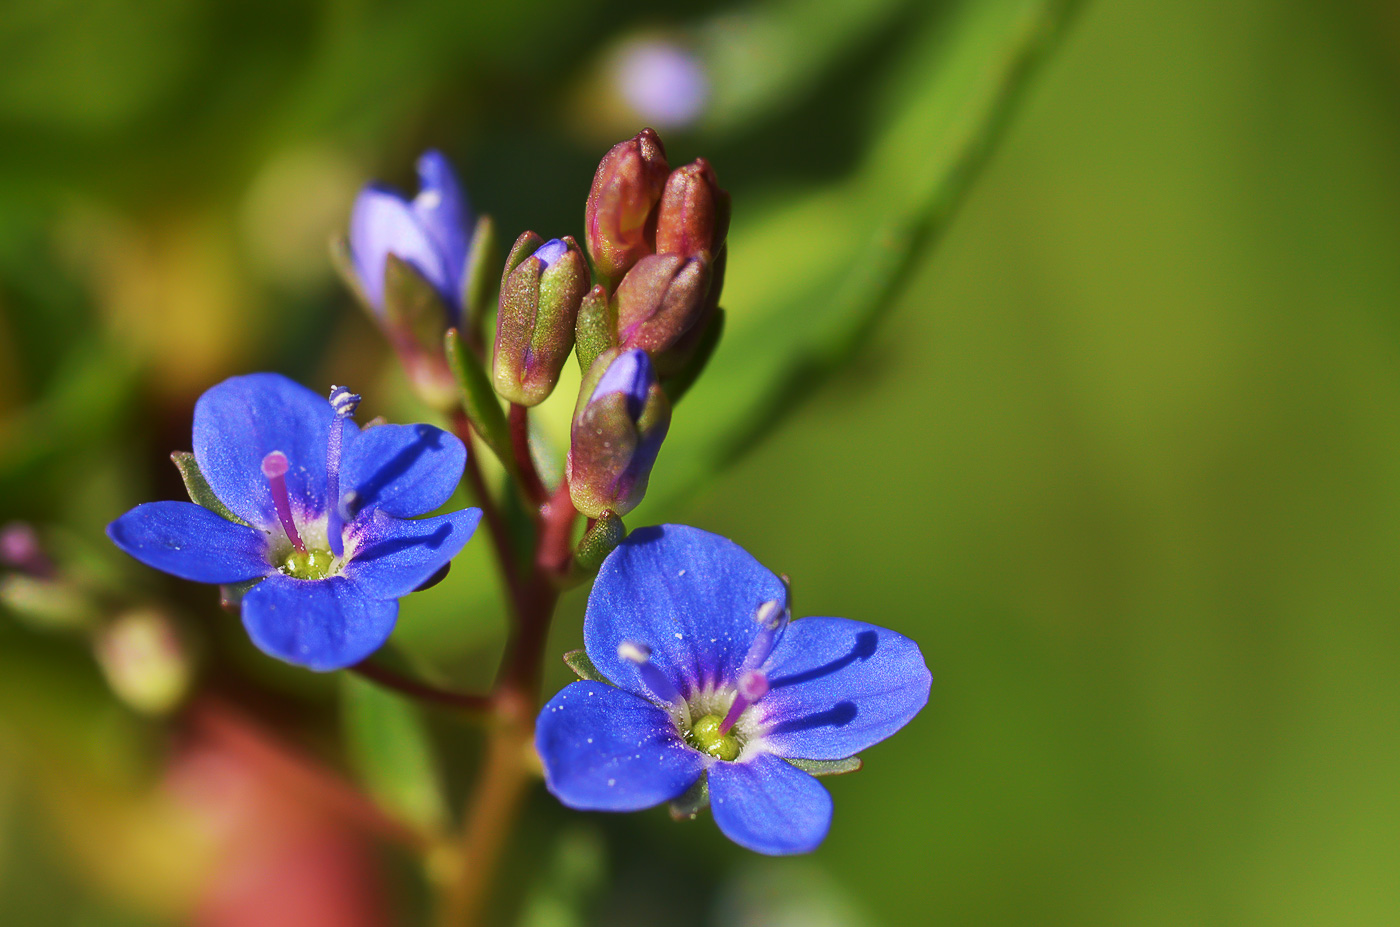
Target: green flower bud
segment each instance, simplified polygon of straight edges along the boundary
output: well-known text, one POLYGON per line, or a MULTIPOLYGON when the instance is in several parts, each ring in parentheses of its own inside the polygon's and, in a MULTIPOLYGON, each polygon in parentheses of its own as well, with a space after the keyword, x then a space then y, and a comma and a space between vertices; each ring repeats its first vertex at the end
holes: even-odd
POLYGON ((610 349, 598 357, 584 378, 571 429, 571 444, 566 470, 572 501, 580 513, 597 519, 609 512, 622 516, 633 509, 643 498, 653 464, 670 423, 670 405, 658 382, 653 366, 645 351, 610 349))
POLYGON ((589 271, 582 252, 573 238, 555 239, 537 246, 526 258, 519 257, 538 236, 528 232, 520 237, 510 257, 515 266, 509 269, 501 288, 493 362, 493 380, 497 393, 509 401, 525 406, 535 406, 550 395, 574 344, 576 318, 581 301, 589 286, 589 271))
POLYGON ((655 251, 655 211, 670 172, 661 140, 651 128, 645 128, 633 138, 615 145, 600 161, 587 202, 585 220, 587 248, 598 275, 610 284, 614 283, 640 259, 655 251))

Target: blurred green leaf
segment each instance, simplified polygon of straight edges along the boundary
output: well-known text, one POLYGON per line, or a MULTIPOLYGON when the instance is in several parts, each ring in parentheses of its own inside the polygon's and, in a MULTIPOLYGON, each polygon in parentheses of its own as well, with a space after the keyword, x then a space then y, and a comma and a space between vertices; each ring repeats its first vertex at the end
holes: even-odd
POLYGON ((1029 77, 1062 32, 1076 4, 1071 0, 983 0, 953 4, 935 11, 890 70, 875 114, 882 120, 854 175, 789 201, 757 221, 737 223, 730 236, 731 256, 726 285, 729 327, 704 378, 695 385, 696 405, 726 412, 704 418, 680 416, 673 427, 645 505, 666 505, 743 452, 785 411, 858 349, 900 291, 914 262, 947 225, 987 157, 1029 77))
POLYGON ((382 805, 409 822, 430 831, 442 829, 447 820, 440 770, 430 737, 418 708, 402 697, 350 673, 342 673, 342 711, 348 752, 363 782, 382 805))

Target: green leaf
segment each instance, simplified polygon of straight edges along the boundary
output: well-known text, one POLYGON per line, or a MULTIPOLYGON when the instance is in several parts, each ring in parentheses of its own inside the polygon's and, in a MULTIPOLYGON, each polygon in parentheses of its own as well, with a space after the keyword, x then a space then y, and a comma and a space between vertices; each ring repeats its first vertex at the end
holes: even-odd
POLYGON ((448 819, 440 772, 431 740, 418 707, 408 700, 351 673, 342 673, 342 717, 349 756, 362 781, 384 808, 407 822, 429 831, 441 831, 448 819))
MULTIPOLYGON (((663 506, 680 498, 762 438, 775 421, 858 350, 899 295, 917 261, 946 228, 992 149, 1029 79, 1063 31, 1077 4, 1071 0, 967 0, 930 6, 923 22, 912 25, 896 59, 887 67, 870 115, 875 128, 853 174, 775 203, 768 211, 732 227, 724 299, 728 309, 725 335, 686 408, 708 413, 677 416, 652 478, 646 506, 663 506)), ((664 520, 645 508, 638 516, 643 523, 664 520)))
POLYGON ((506 419, 484 370, 478 360, 463 343, 456 329, 449 329, 446 334, 445 347, 449 367, 459 386, 464 410, 474 429, 509 472, 513 472, 514 462, 506 419))
POLYGON ((241 525, 248 525, 230 510, 216 497, 195 460, 193 452, 176 452, 171 453, 171 459, 179 471, 191 500, 197 504, 231 521, 241 525))
POLYGON ((611 685, 610 681, 598 671, 584 650, 580 649, 567 652, 563 656, 563 661, 581 680, 603 682, 611 685))
POLYGON ((820 776, 840 775, 858 771, 863 767, 863 761, 858 757, 851 757, 839 760, 814 760, 791 758, 787 758, 788 763, 814 776, 820 776))

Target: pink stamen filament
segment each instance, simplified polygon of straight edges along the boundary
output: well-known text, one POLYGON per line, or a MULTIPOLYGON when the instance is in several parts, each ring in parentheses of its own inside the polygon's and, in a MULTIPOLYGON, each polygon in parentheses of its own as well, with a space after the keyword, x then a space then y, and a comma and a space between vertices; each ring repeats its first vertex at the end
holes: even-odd
POLYGON ((279 451, 274 451, 265 456, 261 465, 262 473, 268 481, 279 520, 289 540, 298 552, 306 554, 307 550, 297 530, 292 514, 285 476, 289 468, 289 463, 285 455, 279 451))
POLYGON ((769 690, 769 683, 765 674, 755 669, 742 674, 739 679, 734 700, 720 727, 720 735, 727 734, 745 710, 763 698, 769 690))

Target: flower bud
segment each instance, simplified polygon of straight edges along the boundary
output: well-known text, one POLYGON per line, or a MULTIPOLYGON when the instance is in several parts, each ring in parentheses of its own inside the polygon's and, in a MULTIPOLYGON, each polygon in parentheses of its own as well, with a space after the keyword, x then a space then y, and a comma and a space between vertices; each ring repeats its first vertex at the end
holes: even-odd
MULTIPOLYGON (((589 286, 589 271, 584 256, 572 237, 545 242, 510 269, 501 287, 493 363, 493 380, 497 393, 509 401, 525 406, 535 406, 549 396, 573 347, 576 318, 580 303, 589 286)), ((511 259, 518 259, 524 245, 539 239, 529 231, 520 237, 511 259)))
POLYGON ((633 138, 615 145, 600 161, 587 202, 585 221, 587 248, 599 277, 613 284, 639 260, 655 250, 655 211, 670 171, 661 140, 651 128, 645 128, 633 138))
POLYGON ((656 254, 642 259, 624 278, 614 297, 618 344, 624 349, 641 348, 658 360, 664 374, 669 372, 664 353, 679 342, 704 316, 712 277, 710 260, 704 252, 689 258, 679 254, 656 254))
POLYGON ((176 627, 165 614, 152 610, 137 610, 118 616, 96 636, 95 649, 98 662, 111 687, 120 698, 135 709, 148 714, 164 714, 177 707, 189 688, 193 671, 191 656, 176 627))
POLYGON ((651 470, 670 422, 670 406, 645 351, 610 349, 598 357, 584 378, 572 424, 571 443, 566 472, 573 504, 585 516, 596 518, 608 511, 622 516, 633 509, 643 498, 651 470))
POLYGON ((709 161, 701 158, 690 164, 673 171, 666 182, 658 208, 656 235, 656 252, 692 256, 706 251, 714 261, 726 237, 730 215, 730 195, 719 187, 709 161))

